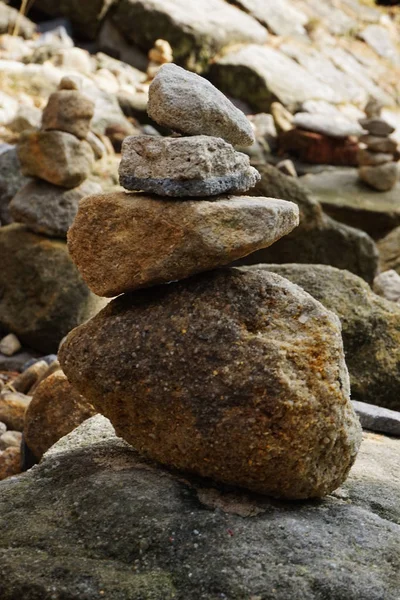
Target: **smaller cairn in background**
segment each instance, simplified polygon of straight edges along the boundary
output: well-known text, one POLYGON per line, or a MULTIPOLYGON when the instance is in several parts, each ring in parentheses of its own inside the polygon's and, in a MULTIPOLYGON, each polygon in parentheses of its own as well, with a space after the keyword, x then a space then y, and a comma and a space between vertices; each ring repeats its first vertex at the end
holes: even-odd
POLYGON ((154 44, 153 49, 152 47, 148 53, 149 63, 147 69, 147 74, 149 79, 153 80, 162 65, 173 62, 173 52, 171 46, 168 41, 161 39, 157 39, 154 44))
POLYGON ((359 176, 360 180, 366 183, 369 187, 382 192, 388 191, 396 185, 399 177, 399 172, 397 162, 400 156, 397 150, 397 144, 395 140, 389 137, 395 129, 381 117, 381 107, 375 99, 371 98, 368 103, 365 110, 367 118, 360 120, 360 124, 368 133, 360 137, 360 147, 358 155, 359 167, 359 176))

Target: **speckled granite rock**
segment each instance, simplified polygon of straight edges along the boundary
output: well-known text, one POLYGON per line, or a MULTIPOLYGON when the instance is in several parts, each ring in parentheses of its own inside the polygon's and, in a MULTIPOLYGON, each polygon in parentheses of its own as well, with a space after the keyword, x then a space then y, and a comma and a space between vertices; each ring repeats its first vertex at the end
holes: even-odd
POLYGON ((168 64, 162 66, 149 88, 148 114, 156 123, 174 130, 193 135, 205 135, 221 137, 233 145, 249 146, 255 141, 254 134, 251 124, 243 113, 238 109, 216 88, 209 81, 174 64, 168 64))
POLYGON ((42 121, 42 130, 58 130, 66 132, 76 136, 82 139, 86 138, 90 128, 90 122, 94 114, 94 102, 86 96, 75 90, 59 90, 49 97, 48 103, 43 112, 42 121))
POLYGON ((99 415, 87 421, 51 448, 38 467, 0 485, 0 596, 8 600, 51 600, 55 596, 76 600, 93 600, 103 596, 112 600, 140 600, 145 596, 154 600, 191 599, 225 597, 231 600, 269 596, 275 600, 339 600, 352 598, 397 600, 400 581, 400 526, 399 441, 374 434, 366 434, 355 464, 347 481, 338 491, 319 502, 285 503, 238 491, 214 487, 209 481, 179 476, 150 463, 115 435, 108 420, 99 415))
POLYGON ((85 420, 93 416, 96 412, 93 406, 72 387, 62 371, 59 370, 45 378, 36 390, 25 414, 24 433, 24 441, 38 460, 53 444, 73 430, 85 420))
POLYGON ((78 186, 89 176, 94 164, 94 156, 91 146, 84 140, 80 140, 70 133, 59 131, 41 131, 33 132, 29 131, 21 134, 18 146, 18 155, 21 165, 22 175, 37 177, 55 185, 71 188, 78 186))
POLYGON ((360 441, 360 428, 349 399, 349 384, 338 319, 302 290, 274 274, 225 269, 180 282, 120 297, 93 319, 70 333, 60 350, 59 360, 69 380, 101 413, 110 418, 118 434, 131 443, 141 452, 164 464, 273 496, 292 498, 320 497, 330 492, 343 482, 355 458, 360 441))
POLYGON ((243 193, 253 187, 261 177, 251 165, 247 155, 235 151, 233 147, 219 137, 199 136, 176 138, 144 136, 130 136, 124 139, 122 150, 122 158, 119 169, 120 183, 127 190, 145 191, 163 196, 181 197, 188 196, 196 197, 217 195, 230 192, 243 193))
POLYGON ((79 202, 82 198, 88 195, 101 192, 101 186, 97 183, 86 180, 79 186, 72 189, 67 189, 39 180, 33 180, 21 189, 14 197, 10 204, 9 209, 14 221, 25 224, 33 232, 55 237, 66 238, 68 229, 72 224, 78 210, 79 202))
POLYGON ((342 333, 347 365, 350 374, 352 398, 361 401, 395 410, 400 410, 400 381, 398 375, 400 367, 400 306, 376 295, 364 281, 349 272, 322 265, 308 265, 288 264, 286 265, 260 265, 259 267, 275 272, 302 287, 309 293, 340 318, 342 325, 342 333))
POLYGON ((92 291, 98 295, 110 297, 140 288, 177 280, 227 264, 260 248, 268 246, 293 229, 298 223, 298 209, 294 204, 280 200, 237 196, 195 199, 169 200, 138 194, 129 194, 118 192, 88 197, 81 201, 76 218, 68 233, 68 246, 70 253, 82 276, 92 291))

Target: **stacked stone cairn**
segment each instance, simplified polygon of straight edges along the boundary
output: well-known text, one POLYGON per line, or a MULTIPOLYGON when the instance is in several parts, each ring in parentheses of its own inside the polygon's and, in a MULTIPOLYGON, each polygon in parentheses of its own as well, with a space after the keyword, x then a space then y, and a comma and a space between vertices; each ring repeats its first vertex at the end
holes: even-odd
POLYGON ((94 163, 94 152, 86 139, 90 130, 90 123, 94 113, 94 104, 91 99, 80 92, 78 79, 71 77, 64 77, 59 86, 59 90, 51 95, 43 113, 41 129, 37 131, 29 130, 22 134, 18 146, 18 154, 23 175, 33 177, 31 181, 19 191, 10 204, 10 212, 16 222, 24 223, 32 231, 55 237, 66 238, 67 232, 75 217, 80 199, 89 194, 95 193, 101 189, 99 185, 87 180, 92 171, 94 163))
POLYGON ((359 164, 359 178, 370 187, 381 192, 388 191, 395 186, 399 178, 398 162, 400 155, 397 150, 397 142, 388 136, 395 131, 393 127, 378 115, 366 118, 359 122, 368 133, 360 137, 361 147, 358 154, 359 164))
POLYGON ((343 482, 358 452, 361 430, 349 399, 349 380, 343 353, 340 324, 336 317, 300 288, 281 277, 264 270, 224 267, 236 259, 273 243, 298 225, 298 206, 280 199, 251 197, 243 195, 259 178, 246 156, 236 152, 232 145, 250 145, 255 138, 246 117, 206 80, 171 64, 162 66, 150 87, 148 113, 158 124, 184 135, 167 137, 128 137, 123 144, 119 180, 128 192, 93 195, 82 200, 76 218, 67 236, 70 254, 93 292, 115 298, 96 316, 70 333, 60 348, 59 361, 71 384, 113 423, 117 433, 144 455, 166 466, 277 497, 296 498, 317 497, 329 493, 343 482))
POLYGON ((87 195, 101 191, 101 186, 87 179, 94 164, 94 153, 87 139, 94 108, 93 102, 79 91, 77 79, 73 76, 62 79, 59 90, 51 95, 43 113, 41 130, 31 129, 21 134, 17 150, 22 172, 29 179, 13 198, 10 204, 10 212, 15 222, 0 229, 0 254, 2 258, 2 268, 0 272, 0 328, 15 333, 24 344, 45 354, 56 352, 60 341, 70 330, 97 312, 106 303, 90 292, 72 261, 67 250, 66 241, 67 232, 75 217, 80 199, 87 195))

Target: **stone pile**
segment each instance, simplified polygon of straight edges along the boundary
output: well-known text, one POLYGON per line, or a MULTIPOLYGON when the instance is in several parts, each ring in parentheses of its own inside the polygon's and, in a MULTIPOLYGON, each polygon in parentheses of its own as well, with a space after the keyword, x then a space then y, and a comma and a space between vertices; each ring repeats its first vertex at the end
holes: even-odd
POLYGON ((68 246, 73 259, 89 287, 98 294, 118 297, 96 316, 70 333, 60 348, 59 361, 71 384, 100 412, 111 420, 118 434, 147 456, 165 465, 276 497, 299 498, 324 496, 343 482, 355 458, 360 441, 360 428, 349 399, 349 380, 344 358, 339 320, 299 287, 272 273, 221 267, 256 250, 269 246, 298 225, 298 206, 284 200, 242 195, 260 178, 245 156, 235 151, 232 144, 249 145, 254 141, 252 129, 244 115, 207 81, 174 65, 162 66, 150 87, 149 114, 158 124, 184 135, 163 138, 129 137, 123 143, 119 182, 130 192, 95 195, 82 199, 76 218, 68 234, 68 246))
POLYGON ((94 162, 94 153, 87 139, 94 110, 94 102, 79 92, 76 77, 63 77, 59 90, 52 94, 44 110, 40 130, 26 130, 21 134, 17 152, 23 175, 29 177, 10 202, 9 209, 15 222, 0 229, 0 254, 2 258, 2 268, 0 274, 0 328, 15 333, 24 345, 44 353, 56 352, 60 341, 71 329, 93 315, 104 304, 89 291, 69 257, 65 241, 68 229, 77 213, 79 201, 85 196, 102 190, 99 185, 87 179, 91 173, 94 162))
POLYGON ((368 133, 360 137, 361 147, 358 154, 359 168, 359 178, 370 187, 378 191, 385 192, 393 188, 397 183, 399 176, 399 171, 397 162, 400 156, 397 150, 397 144, 395 140, 389 137, 394 131, 394 127, 378 116, 363 119, 359 122, 368 133))
POLYGON ((24 223, 32 231, 55 237, 65 238, 69 227, 72 223, 77 211, 79 200, 86 195, 99 191, 100 185, 87 181, 94 164, 94 153, 87 139, 90 129, 90 123, 94 113, 94 104, 91 99, 79 92, 77 78, 63 77, 58 90, 51 95, 43 113, 41 130, 29 130, 22 133, 18 147, 18 155, 23 175, 34 178, 18 192, 11 202, 9 208, 12 216, 16 222, 24 223))

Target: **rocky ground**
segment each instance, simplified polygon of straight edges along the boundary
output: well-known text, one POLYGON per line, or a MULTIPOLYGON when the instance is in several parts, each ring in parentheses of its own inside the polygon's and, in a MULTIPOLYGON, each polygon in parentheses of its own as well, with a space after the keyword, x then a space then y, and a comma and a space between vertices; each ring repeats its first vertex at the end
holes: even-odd
POLYGON ((20 2, 0 2, 0 521, 0 600, 199 599, 400 600, 400 389, 400 6, 378 6, 371 0, 167 0, 34 1, 25 17, 18 13, 20 2))

